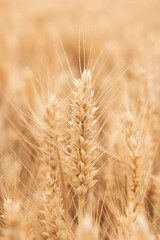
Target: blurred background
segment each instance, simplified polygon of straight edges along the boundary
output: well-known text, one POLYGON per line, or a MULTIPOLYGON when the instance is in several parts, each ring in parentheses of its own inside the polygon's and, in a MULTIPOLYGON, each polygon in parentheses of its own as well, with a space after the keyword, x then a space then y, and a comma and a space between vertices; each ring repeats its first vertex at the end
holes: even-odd
POLYGON ((79 68, 78 59, 79 51, 78 47, 81 42, 81 60, 83 60, 83 43, 85 40, 85 52, 86 64, 89 60, 94 63, 99 55, 103 52, 106 60, 106 71, 114 66, 124 64, 126 68, 131 64, 137 64, 151 68, 155 67, 154 63, 159 57, 160 47, 159 49, 160 31, 160 0, 141 0, 137 1, 129 0, 87 0, 89 1, 63 0, 58 1, 50 0, 34 0, 30 1, 26 0, 0 0, 0 60, 1 84, 5 85, 6 81, 10 79, 14 80, 17 75, 21 74, 26 68, 31 70, 34 74, 39 75, 43 78, 46 78, 45 66, 56 75, 62 71, 61 63, 65 69, 64 53, 61 46, 62 44, 74 72, 79 68), (6 77, 5 73, 9 74, 6 77))
POLYGON ((52 93, 57 92, 61 99, 67 102, 71 84, 68 83, 73 76, 77 77, 80 76, 80 70, 86 68, 94 69, 95 82, 97 82, 95 91, 103 95, 105 90, 112 82, 117 81, 115 89, 109 94, 104 96, 104 108, 111 98, 116 99, 112 103, 111 107, 112 111, 118 107, 122 100, 121 93, 127 86, 130 97, 133 101, 137 112, 139 111, 139 103, 146 100, 140 98, 144 92, 140 86, 147 82, 152 93, 152 98, 153 106, 159 105, 159 86, 160 70, 159 66, 160 58, 160 0, 141 0, 137 1, 131 0, 90 0, 86 1, 82 0, 62 0, 58 1, 52 0, 0 0, 0 115, 0 140, 1 144, 0 157, 5 160, 1 163, 2 172, 5 165, 5 168, 13 162, 13 155, 11 158, 11 150, 30 168, 30 160, 35 162, 35 149, 29 145, 24 147, 24 139, 31 143, 36 143, 31 130, 27 131, 24 121, 30 124, 31 129, 35 129, 35 125, 28 116, 33 111, 39 116, 41 116, 41 105, 44 95, 48 95, 46 88, 52 93))

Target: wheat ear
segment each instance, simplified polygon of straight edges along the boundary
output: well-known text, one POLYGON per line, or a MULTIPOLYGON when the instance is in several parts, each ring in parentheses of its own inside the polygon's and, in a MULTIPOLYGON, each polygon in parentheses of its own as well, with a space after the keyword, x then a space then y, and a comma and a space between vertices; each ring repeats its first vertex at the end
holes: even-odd
POLYGON ((127 154, 127 169, 128 167, 127 176, 127 190, 128 202, 128 206, 133 207, 133 210, 140 206, 144 206, 145 186, 145 180, 146 178, 144 168, 144 155, 142 146, 141 135, 140 130, 137 129, 136 122, 132 113, 128 111, 123 119, 124 121, 124 130, 125 146, 127 154))
POLYGON ((66 164, 67 166, 67 175, 69 179, 69 182, 73 188, 75 193, 78 195, 80 205, 83 206, 85 199, 85 195, 88 189, 92 187, 97 181, 93 179, 96 174, 96 170, 94 166, 94 162, 96 158, 94 151, 96 148, 96 144, 94 140, 96 132, 95 125, 96 125, 95 112, 98 110, 93 99, 94 92, 92 89, 92 76, 90 71, 84 70, 81 79, 75 79, 74 84, 76 87, 76 91, 73 92, 73 100, 71 106, 72 109, 70 125, 71 137, 71 141, 70 148, 71 152, 68 159, 66 164))
POLYGON ((47 106, 45 108, 44 115, 43 115, 45 126, 43 133, 43 140, 42 144, 45 152, 47 153, 45 157, 45 160, 48 166, 50 166, 50 172, 52 177, 54 176, 56 171, 57 165, 57 161, 55 158, 56 154, 57 156, 56 150, 56 146, 57 136, 59 136, 60 130, 61 114, 60 116, 59 102, 55 95, 52 95, 47 106))
POLYGON ((42 202, 43 200, 43 206, 44 210, 42 212, 44 216, 44 220, 41 221, 44 223, 45 232, 43 233, 45 237, 49 240, 55 239, 56 240, 66 240, 67 238, 66 230, 65 229, 66 227, 65 222, 63 218, 63 211, 62 204, 61 193, 59 187, 58 181, 56 180, 52 181, 49 171, 46 176, 45 189, 43 195, 42 202))

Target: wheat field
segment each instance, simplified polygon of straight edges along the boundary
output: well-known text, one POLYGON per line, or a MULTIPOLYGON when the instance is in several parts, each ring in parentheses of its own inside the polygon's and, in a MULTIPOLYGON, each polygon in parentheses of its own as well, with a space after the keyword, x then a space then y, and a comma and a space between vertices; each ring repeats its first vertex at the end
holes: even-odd
POLYGON ((160 61, 160 0, 154 0, 90 0, 86 1, 82 0, 0 0, 0 180, 0 239, 5 240, 160 240, 160 61))

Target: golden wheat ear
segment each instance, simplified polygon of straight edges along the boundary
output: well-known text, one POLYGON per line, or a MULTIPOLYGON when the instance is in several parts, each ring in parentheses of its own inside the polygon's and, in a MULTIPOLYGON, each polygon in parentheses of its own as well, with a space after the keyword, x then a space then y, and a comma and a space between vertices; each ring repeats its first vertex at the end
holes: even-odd
MULTIPOLYGON (((147 219, 145 205, 145 199, 147 188, 147 184, 148 174, 151 169, 146 169, 147 161, 145 158, 145 150, 144 143, 142 140, 143 135, 140 126, 142 125, 138 123, 135 115, 128 109, 125 113, 122 120, 123 122, 123 138, 126 156, 125 154, 125 166, 123 169, 126 174, 126 183, 127 203, 125 209, 125 215, 120 216, 118 220, 120 223, 120 227, 118 230, 118 235, 120 239, 133 239, 139 239, 138 233, 135 233, 135 228, 138 228, 138 216, 141 215, 146 223, 147 225, 147 219), (135 234, 137 237, 135 238, 135 234)), ((142 233, 143 229, 138 230, 142 233)))
POLYGON ((43 208, 44 210, 42 211, 44 218, 42 221, 44 225, 44 231, 43 235, 49 240, 55 239, 56 240, 65 240, 67 239, 66 228, 65 222, 63 218, 63 210, 62 203, 61 194, 58 182, 57 180, 52 180, 50 174, 48 173, 47 172, 45 184, 45 188, 42 199, 43 203, 43 208))
POLYGON ((52 95, 48 102, 48 104, 44 106, 43 120, 42 125, 42 133, 41 150, 42 148, 41 157, 42 162, 41 167, 41 169, 43 174, 42 179, 44 175, 49 169, 52 178, 55 177, 57 169, 57 161, 56 157, 57 153, 56 147, 57 149, 57 138, 59 139, 60 130, 61 118, 59 102, 56 96, 52 95))
POLYGON ((130 204, 132 205, 134 210, 139 206, 144 207, 144 197, 145 195, 144 190, 145 192, 144 183, 145 185, 144 179, 145 181, 144 163, 145 159, 144 158, 143 147, 141 137, 142 137, 141 133, 139 129, 137 129, 136 123, 136 119, 132 113, 128 111, 125 115, 123 119, 124 127, 124 139, 126 151, 127 154, 126 157, 128 169, 127 180, 127 187, 128 205, 130 204))
POLYGON ((94 166, 93 166, 96 159, 94 152, 96 148, 96 144, 94 140, 96 132, 96 124, 97 120, 95 119, 95 115, 97 108, 93 98, 94 92, 92 89, 92 76, 90 70, 84 70, 83 75, 82 73, 81 79, 75 79, 74 83, 76 90, 72 92, 73 96, 73 100, 71 106, 72 112, 70 118, 71 118, 70 125, 71 138, 70 147, 70 153, 68 158, 66 162, 67 167, 66 170, 66 174, 68 178, 70 184, 73 188, 74 192, 78 195, 79 199, 79 204, 83 205, 85 200, 85 196, 87 192, 97 181, 93 179, 97 172, 94 166))
POLYGON ((68 220, 68 216, 66 213, 66 199, 65 186, 62 165, 60 155, 60 151, 59 146, 61 146, 61 139, 62 135, 60 132, 62 126, 61 121, 62 119, 59 107, 61 106, 58 100, 55 95, 52 95, 47 104, 44 108, 44 112, 43 117, 44 121, 42 123, 42 138, 40 155, 41 161, 38 174, 38 181, 42 189, 42 193, 39 193, 42 197, 39 198, 41 205, 40 210, 40 214, 42 219, 41 221, 43 225, 43 231, 42 235, 49 240, 54 239, 60 239, 64 240, 67 239, 67 232, 64 230, 69 226, 64 223, 68 220))

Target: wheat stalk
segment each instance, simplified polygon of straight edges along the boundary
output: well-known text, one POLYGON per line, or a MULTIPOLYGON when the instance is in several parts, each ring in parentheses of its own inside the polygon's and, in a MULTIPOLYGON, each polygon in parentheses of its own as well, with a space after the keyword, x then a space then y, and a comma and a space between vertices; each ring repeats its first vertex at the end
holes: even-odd
POLYGON ((4 203, 4 213, 3 217, 6 225, 6 228, 3 229, 2 234, 2 239, 5 240, 33 240, 33 238, 28 226, 27 227, 27 222, 22 212, 20 202, 16 201, 17 202, 10 200, 12 199, 7 199, 4 203))

